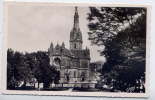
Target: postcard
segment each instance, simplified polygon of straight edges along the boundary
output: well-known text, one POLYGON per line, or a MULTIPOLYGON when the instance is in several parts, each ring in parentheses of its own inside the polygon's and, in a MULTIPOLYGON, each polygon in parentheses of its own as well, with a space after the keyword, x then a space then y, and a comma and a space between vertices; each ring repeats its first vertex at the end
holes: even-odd
POLYGON ((148 76, 149 66, 149 29, 150 7, 146 5, 127 5, 97 4, 82 4, 53 3, 19 2, 5 2, 4 7, 4 38, 2 68, 2 80, 3 94, 20 94, 43 95, 81 96, 92 96, 123 97, 148 97, 149 91, 149 80, 148 76))

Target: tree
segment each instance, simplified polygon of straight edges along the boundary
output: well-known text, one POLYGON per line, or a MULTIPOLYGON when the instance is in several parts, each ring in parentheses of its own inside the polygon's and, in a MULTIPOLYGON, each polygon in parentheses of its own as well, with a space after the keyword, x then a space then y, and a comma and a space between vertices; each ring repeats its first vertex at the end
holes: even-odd
POLYGON ((60 71, 56 71, 55 74, 54 82, 55 86, 58 84, 59 84, 60 76, 60 71))
MULTIPOLYGON (((131 87, 136 85, 139 80, 138 84, 140 85, 144 82, 145 83, 145 59, 146 37, 146 9, 144 8, 116 8, 118 7, 111 8, 103 7, 99 8, 91 7, 90 9, 90 13, 88 19, 90 22, 88 26, 90 31, 88 32, 89 36, 89 38, 93 44, 100 46, 100 45, 104 45, 105 49, 100 53, 106 57, 107 61, 104 65, 102 70, 102 74, 105 81, 107 80, 108 83, 113 85, 114 88, 118 90, 125 91, 131 87), (115 80, 117 81, 112 81, 115 80)), ((140 92, 140 90, 136 90, 132 92, 140 92)), ((138 88, 141 86, 137 86, 138 88)))
POLYGON ((8 49, 7 52, 7 88, 10 89, 16 89, 14 88, 18 85, 17 84, 14 71, 15 70, 14 61, 14 51, 12 49, 8 49))
POLYGON ((55 80, 58 85, 59 78, 59 74, 57 70, 52 66, 49 65, 49 60, 48 53, 44 51, 33 52, 31 53, 26 53, 24 54, 17 51, 13 51, 12 49, 8 49, 7 54, 7 87, 10 89, 14 89, 20 85, 21 87, 21 83, 24 82, 24 84, 22 84, 22 88, 26 89, 25 88, 27 83, 31 83, 36 84, 33 82, 36 77, 38 84, 38 89, 39 87, 39 83, 44 83, 44 88, 48 88, 50 83, 54 82, 55 80))
POLYGON ((25 85, 26 83, 31 77, 31 71, 28 66, 25 59, 23 54, 19 52, 16 51, 16 52, 11 49, 8 49, 7 54, 7 76, 8 84, 8 88, 13 89, 14 89, 20 85, 21 81, 24 81, 25 85))
POLYGON ((49 88, 50 84, 50 83, 55 82, 53 81, 57 78, 55 77, 59 78, 57 74, 57 72, 55 68, 53 67, 55 66, 50 66, 49 61, 49 57, 47 52, 43 51, 39 51, 37 52, 31 53, 30 56, 31 61, 30 63, 32 64, 30 64, 32 68, 32 70, 34 74, 34 75, 36 78, 38 82, 38 89, 39 87, 39 83, 44 83, 43 86, 45 88, 49 88))
POLYGON ((90 31, 88 32, 89 36, 89 40, 90 39, 92 43, 99 45, 105 45, 107 41, 113 40, 112 39, 112 37, 117 35, 117 33, 126 27, 131 25, 135 22, 136 18, 142 14, 144 14, 146 13, 146 9, 144 8, 137 8, 131 7, 133 8, 121 7, 102 7, 98 8, 94 7, 90 7, 90 13, 88 15, 89 24, 88 25, 90 31))
POLYGON ((23 81, 25 83, 21 86, 24 87, 26 87, 26 84, 31 82, 31 81, 34 77, 33 73, 31 67, 30 69, 29 61, 26 56, 27 55, 23 55, 21 58, 21 60, 18 67, 18 72, 20 76, 20 81, 23 81))

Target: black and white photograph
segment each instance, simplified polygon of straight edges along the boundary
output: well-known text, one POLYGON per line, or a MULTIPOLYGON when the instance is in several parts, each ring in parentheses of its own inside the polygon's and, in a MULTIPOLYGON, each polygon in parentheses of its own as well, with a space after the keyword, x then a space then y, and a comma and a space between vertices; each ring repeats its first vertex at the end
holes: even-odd
MULTIPOLYGON (((120 96, 127 96, 129 94, 134 94, 138 96, 142 96, 148 92, 147 67, 148 69, 147 60, 148 45, 147 42, 148 37, 147 28, 148 10, 146 6, 136 6, 122 5, 124 6, 116 5, 97 5, 63 4, 41 3, 21 3, 6 3, 5 8, 5 23, 6 35, 6 50, 7 54, 6 69, 6 90, 16 93, 20 91, 23 91, 31 93, 35 91, 40 94, 43 92, 52 95, 67 95, 90 96, 107 96, 108 93, 120 94, 120 96), (121 95, 121 93, 125 93, 127 95, 121 95)), ((114 94, 109 96, 115 96, 114 94)))

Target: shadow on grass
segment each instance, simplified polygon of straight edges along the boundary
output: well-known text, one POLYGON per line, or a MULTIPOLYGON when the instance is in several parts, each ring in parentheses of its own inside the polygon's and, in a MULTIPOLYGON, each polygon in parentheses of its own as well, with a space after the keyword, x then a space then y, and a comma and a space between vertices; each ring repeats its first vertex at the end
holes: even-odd
POLYGON ((102 91, 102 90, 94 88, 83 88, 75 87, 75 89, 74 87, 72 91, 75 92, 97 92, 102 91))
POLYGON ((69 88, 67 87, 55 87, 51 88, 47 88, 41 89, 43 91, 62 91, 69 90, 69 88))
POLYGON ((40 89, 28 86, 25 87, 18 87, 11 89, 7 89, 10 90, 21 90, 25 91, 23 90, 27 91, 25 90, 34 91, 32 90, 41 91, 66 91, 71 90, 73 92, 104 92, 102 91, 107 92, 109 92, 107 91, 114 92, 109 90, 104 89, 90 88, 75 87, 70 88, 72 87, 58 87, 46 88, 42 88, 40 89))
POLYGON ((11 88, 6 88, 9 90, 37 90, 37 89, 31 86, 27 86, 23 87, 19 87, 11 88))

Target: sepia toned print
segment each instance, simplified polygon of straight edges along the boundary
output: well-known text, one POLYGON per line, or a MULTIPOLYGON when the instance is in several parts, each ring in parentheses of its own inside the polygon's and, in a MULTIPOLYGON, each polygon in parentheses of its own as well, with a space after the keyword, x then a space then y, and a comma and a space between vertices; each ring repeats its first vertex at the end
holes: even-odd
POLYGON ((147 53, 146 49, 147 37, 147 15, 148 11, 147 7, 141 6, 142 7, 136 6, 120 6, 88 5, 76 5, 41 3, 8 3, 7 8, 7 16, 5 16, 7 21, 7 62, 6 91, 3 93, 32 94, 51 95, 86 96, 97 96, 142 97, 146 97, 148 91, 147 82, 147 53), (35 93, 31 92, 35 90, 35 93))

